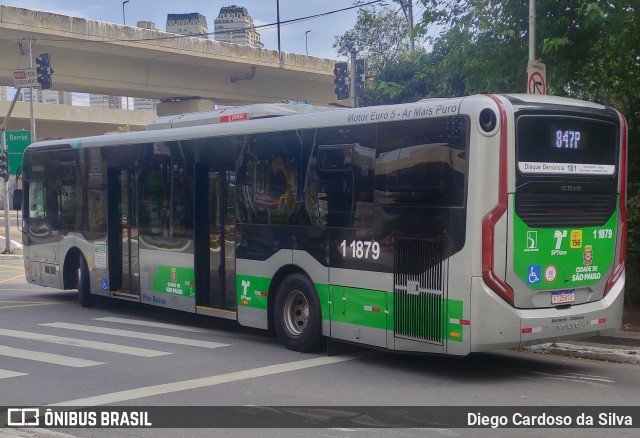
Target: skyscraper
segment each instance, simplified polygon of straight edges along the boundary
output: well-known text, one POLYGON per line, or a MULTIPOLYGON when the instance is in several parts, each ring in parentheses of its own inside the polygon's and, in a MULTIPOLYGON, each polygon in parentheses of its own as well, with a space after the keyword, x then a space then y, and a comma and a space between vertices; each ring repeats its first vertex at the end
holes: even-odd
POLYGON ((171 33, 208 38, 208 28, 206 18, 202 15, 198 13, 188 13, 184 14, 167 14, 166 32, 171 33))
POLYGON ((232 5, 221 8, 218 17, 214 20, 215 32, 215 40, 251 46, 261 48, 264 46, 260 40, 260 35, 255 29, 253 21, 246 8, 240 6, 232 5))

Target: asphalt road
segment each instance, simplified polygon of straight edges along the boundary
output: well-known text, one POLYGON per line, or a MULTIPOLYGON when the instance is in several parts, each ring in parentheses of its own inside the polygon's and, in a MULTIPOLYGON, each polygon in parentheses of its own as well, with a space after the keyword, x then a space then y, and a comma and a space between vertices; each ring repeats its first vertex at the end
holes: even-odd
MULTIPOLYGON (((464 358, 401 355, 338 344, 333 354, 301 354, 285 350, 270 333, 243 328, 232 322, 117 301, 100 300, 94 309, 83 309, 78 305, 75 293, 37 287, 25 284, 21 259, 1 259, 0 267, 0 406, 74 405, 79 406, 282 406, 468 406, 471 413, 484 406, 640 406, 640 369, 636 366, 510 351, 474 355, 464 358)), ((392 436, 399 437, 430 436, 497 437, 554 435, 558 436, 601 437, 604 429, 509 429, 360 429, 352 427, 305 429, 304 436, 392 436)), ((200 429, 55 429, 59 432, 84 437, 212 436, 212 431, 200 429)), ((213 436, 233 437, 300 436, 300 429, 218 429, 213 436)), ((605 431, 608 437, 636 436, 637 429, 612 429, 605 431)), ((31 432, 37 437, 48 436, 44 431, 31 432)))

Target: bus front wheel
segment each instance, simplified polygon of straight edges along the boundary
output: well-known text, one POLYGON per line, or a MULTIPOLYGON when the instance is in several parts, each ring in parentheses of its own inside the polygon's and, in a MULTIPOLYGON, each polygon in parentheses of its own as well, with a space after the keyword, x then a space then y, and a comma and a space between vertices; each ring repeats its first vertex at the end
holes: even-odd
POLYGON ((314 287, 310 280, 306 276, 299 274, 292 274, 285 278, 278 288, 274 305, 274 324, 277 335, 281 343, 288 349, 301 352, 308 352, 318 347, 321 339, 321 313, 320 302, 314 287))
POLYGON ((84 257, 80 255, 80 260, 78 270, 78 288, 79 302, 82 307, 93 307, 94 303, 93 297, 90 290, 90 280, 88 266, 86 261, 84 257))

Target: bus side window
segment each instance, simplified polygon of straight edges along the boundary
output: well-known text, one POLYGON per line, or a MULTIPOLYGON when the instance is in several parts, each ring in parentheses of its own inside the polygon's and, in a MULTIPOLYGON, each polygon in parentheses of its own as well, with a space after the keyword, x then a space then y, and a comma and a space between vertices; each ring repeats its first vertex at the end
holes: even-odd
POLYGON ((141 184, 141 198, 140 229, 141 233, 147 235, 162 235, 163 228, 162 205, 169 203, 165 199, 168 197, 165 195, 166 185, 163 180, 161 171, 158 165, 153 164, 149 164, 143 176, 141 184))
POLYGON ((30 181, 29 184, 29 193, 28 197, 29 205, 29 219, 45 219, 45 198, 44 183, 41 181, 30 181))
POLYGON ((159 236, 169 238, 189 239, 193 237, 193 193, 194 187, 193 176, 186 170, 192 166, 191 158, 185 154, 180 144, 174 143, 156 143, 146 146, 146 155, 143 159, 139 176, 140 197, 139 214, 139 229, 142 236, 159 236))
POLYGON ((239 189, 240 220, 249 223, 274 224, 286 225, 291 223, 298 199, 298 170, 300 155, 300 141, 294 132, 280 132, 249 136, 244 148, 239 167, 237 184, 239 189))
POLYGON ((353 179, 351 158, 353 151, 353 144, 339 144, 337 145, 318 145, 318 172, 321 179, 322 192, 324 192, 325 196, 327 211, 327 225, 331 227, 335 226, 340 227, 348 227, 352 225, 353 197, 353 179))
POLYGON ((307 171, 305 189, 307 209, 313 225, 335 227, 370 227, 373 215, 373 187, 375 164, 375 127, 370 125, 340 129, 317 130, 315 145, 311 154, 307 171))

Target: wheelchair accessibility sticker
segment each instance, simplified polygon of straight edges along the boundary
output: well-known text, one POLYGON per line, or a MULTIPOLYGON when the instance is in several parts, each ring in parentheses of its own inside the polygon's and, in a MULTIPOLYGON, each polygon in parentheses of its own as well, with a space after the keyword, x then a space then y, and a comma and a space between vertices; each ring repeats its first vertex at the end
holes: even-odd
POLYGON ((529 267, 528 265, 528 270, 527 283, 530 284, 539 284, 541 280, 541 266, 539 265, 530 265, 529 267))

